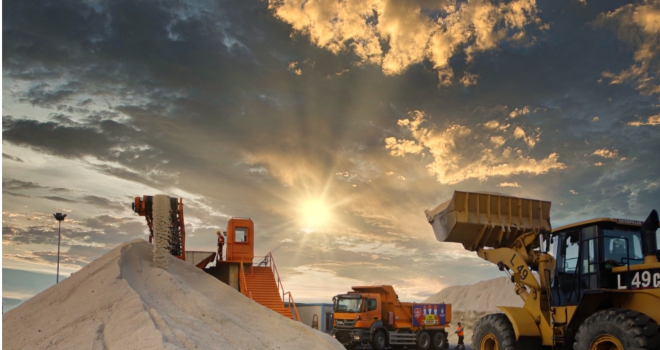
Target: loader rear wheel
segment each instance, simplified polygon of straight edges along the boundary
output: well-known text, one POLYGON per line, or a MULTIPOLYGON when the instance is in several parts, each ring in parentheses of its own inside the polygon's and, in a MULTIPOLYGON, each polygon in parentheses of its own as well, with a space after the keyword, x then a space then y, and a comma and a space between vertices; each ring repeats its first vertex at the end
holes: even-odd
POLYGON ((646 315, 633 310, 625 309, 610 309, 597 312, 587 318, 580 327, 575 339, 574 350, 609 350, 656 349, 660 348, 660 331, 657 323, 646 315))
POLYGON ((431 338, 428 332, 423 331, 418 335, 417 344, 418 349, 423 350, 427 350, 430 348, 431 344, 431 338))
POLYGON ((475 326, 472 341, 472 345, 475 349, 488 350, 517 350, 518 348, 515 333, 512 325, 506 315, 502 314, 491 314, 483 317, 479 320, 475 326))

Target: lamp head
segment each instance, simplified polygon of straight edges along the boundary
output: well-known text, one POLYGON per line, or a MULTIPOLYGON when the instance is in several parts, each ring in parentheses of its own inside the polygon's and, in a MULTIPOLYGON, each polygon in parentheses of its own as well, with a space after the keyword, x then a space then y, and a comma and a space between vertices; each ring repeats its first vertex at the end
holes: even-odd
POLYGON ((56 213, 54 214, 53 214, 56 220, 59 221, 63 221, 67 215, 68 214, 56 213))

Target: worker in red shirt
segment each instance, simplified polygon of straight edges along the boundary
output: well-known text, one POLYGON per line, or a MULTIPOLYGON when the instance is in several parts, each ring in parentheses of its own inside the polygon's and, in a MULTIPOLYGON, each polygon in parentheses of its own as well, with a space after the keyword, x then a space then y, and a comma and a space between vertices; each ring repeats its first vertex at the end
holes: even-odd
POLYGON ((458 334, 459 340, 458 339, 458 344, 456 347, 456 349, 465 349, 464 340, 464 329, 460 322, 458 323, 458 327, 455 333, 458 334))

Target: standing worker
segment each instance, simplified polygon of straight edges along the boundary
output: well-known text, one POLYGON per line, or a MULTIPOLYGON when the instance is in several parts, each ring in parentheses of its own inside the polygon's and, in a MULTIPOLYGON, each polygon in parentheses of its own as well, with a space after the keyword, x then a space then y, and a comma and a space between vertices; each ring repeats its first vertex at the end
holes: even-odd
POLYGON ((223 261, 223 251, 224 241, 224 237, 223 233, 219 230, 217 230, 216 233, 218 236, 218 240, 216 256, 217 261, 223 261))
POLYGON ((464 340, 464 329, 460 322, 458 323, 458 327, 455 333, 458 334, 458 339, 459 337, 458 344, 456 347, 456 349, 465 349, 464 340))

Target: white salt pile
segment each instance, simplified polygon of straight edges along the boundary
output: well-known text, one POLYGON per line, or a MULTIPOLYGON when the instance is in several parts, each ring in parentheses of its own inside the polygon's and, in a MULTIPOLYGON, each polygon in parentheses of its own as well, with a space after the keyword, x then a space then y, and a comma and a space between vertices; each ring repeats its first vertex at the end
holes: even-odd
POLYGON ((426 299, 424 303, 438 303, 443 302, 452 304, 452 324, 453 330, 449 330, 448 342, 456 343, 458 339, 454 331, 458 322, 461 322, 465 331, 465 343, 470 345, 474 326, 481 317, 488 314, 501 312, 496 306, 506 306, 523 307, 523 300, 515 293, 513 284, 508 277, 500 277, 490 280, 482 281, 472 285, 458 286, 451 286, 446 288, 426 299))
POLYGON ((523 307, 522 299, 515 293, 513 284, 508 277, 501 277, 493 279, 479 282, 473 285, 457 286, 450 286, 431 296, 424 301, 432 304, 441 302, 452 303, 452 310, 464 310, 485 311, 498 312, 497 306, 510 306, 523 307))
POLYGON ((3 315, 3 349, 268 349, 344 349, 339 343, 328 335, 286 318, 258 304, 194 266, 169 256, 168 270, 153 268, 152 245, 142 240, 136 240, 117 247, 60 283, 35 296, 3 315))
POLYGON ((170 254, 169 249, 171 244, 170 229, 171 225, 170 206, 170 197, 162 194, 153 196, 153 238, 154 267, 166 269, 167 265, 167 256, 170 254))

